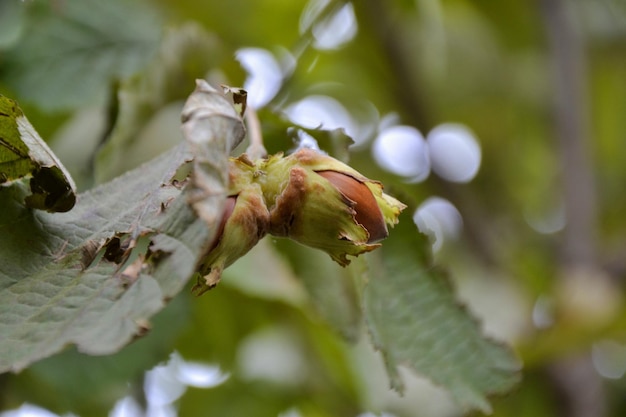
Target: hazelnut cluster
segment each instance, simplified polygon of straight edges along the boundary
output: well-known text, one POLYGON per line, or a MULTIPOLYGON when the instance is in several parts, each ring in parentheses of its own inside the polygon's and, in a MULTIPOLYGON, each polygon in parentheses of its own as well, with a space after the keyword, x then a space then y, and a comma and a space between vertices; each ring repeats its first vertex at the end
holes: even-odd
POLYGON ((382 183, 368 179, 352 168, 331 157, 314 150, 304 148, 288 156, 280 154, 253 161, 245 154, 229 160, 229 193, 217 235, 199 269, 199 278, 193 292, 200 295, 217 284, 224 269, 246 253, 266 234, 290 238, 302 244, 325 251, 340 265, 347 266, 350 262, 346 255, 356 256, 380 247, 379 241, 388 236, 388 226, 396 225, 400 212, 407 206, 383 192, 382 183))

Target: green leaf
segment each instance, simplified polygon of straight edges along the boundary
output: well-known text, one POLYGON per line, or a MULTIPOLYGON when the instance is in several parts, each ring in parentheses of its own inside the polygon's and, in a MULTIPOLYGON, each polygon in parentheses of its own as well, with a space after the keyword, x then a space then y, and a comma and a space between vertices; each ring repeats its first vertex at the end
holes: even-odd
POLYGON ((6 81, 22 99, 32 101, 46 110, 70 109, 104 99, 109 84, 117 78, 128 76, 144 66, 154 53, 160 37, 160 24, 153 7, 146 3, 121 0, 68 0, 61 3, 33 4, 31 8, 32 16, 21 39, 5 57, 6 81))
MULTIPOLYGON (((276 239, 276 245, 289 262, 298 279, 302 281, 309 295, 310 300, 318 314, 324 318, 336 332, 340 334, 349 341, 356 341, 361 333, 362 329, 362 315, 359 297, 351 274, 355 267, 343 268, 338 265, 324 252, 301 245, 287 239, 276 239)), ((358 264, 358 258, 352 261, 358 264)))
POLYGON ((3 262, 0 268, 0 371, 20 370, 36 360, 60 351, 66 344, 75 343, 82 352, 105 355, 116 351, 149 326, 147 320, 164 306, 165 301, 178 292, 192 273, 196 262, 210 234, 206 224, 195 217, 186 203, 183 193, 172 180, 180 166, 192 159, 182 146, 156 160, 92 191, 81 195, 77 204, 71 212, 53 215, 26 210, 9 194, 14 189, 0 188, 0 200, 4 209, 0 215, 0 226, 3 238, 0 243, 3 262))
POLYGON ((188 188, 189 196, 189 202, 198 216, 210 225, 221 219, 223 204, 226 197, 226 190, 229 179, 228 156, 230 152, 242 142, 245 136, 245 128, 241 115, 223 93, 215 89, 204 80, 196 80, 196 88, 185 104, 181 115, 183 134, 195 156, 193 163, 193 170, 188 188))
POLYGON ((2 262, 0 266, 0 372, 22 369, 34 361, 56 353, 69 344, 76 344, 79 351, 91 354, 109 354, 115 352, 149 328, 148 319, 163 307, 165 303, 183 288, 212 242, 224 202, 227 179, 228 154, 243 138, 243 123, 231 104, 200 80, 197 91, 191 95, 185 108, 183 128, 187 141, 158 158, 95 189, 80 195, 77 204, 71 212, 53 215, 26 209, 18 201, 21 187, 0 187, 0 221, 2 262))
POLYGON ((28 207, 55 212, 64 212, 69 210, 74 206, 76 199, 76 188, 70 175, 28 121, 16 102, 0 95, 0 184, 4 184, 27 176, 31 177, 30 183, 31 195, 24 198, 28 207))
POLYGON ((406 226, 413 224, 409 215, 404 214, 400 224, 404 226, 394 229, 372 261, 370 279, 364 290, 364 308, 373 343, 383 354, 393 388, 402 391, 403 383, 398 372, 398 366, 407 367, 448 390, 462 407, 487 412, 491 409, 486 397, 490 394, 505 393, 519 380, 519 363, 507 347, 484 336, 477 321, 456 300, 446 274, 432 266, 427 254, 429 250, 424 236, 419 234, 415 228, 406 226))
POLYGON ((117 401, 129 393, 130 387, 141 382, 145 371, 167 359, 174 349, 175 341, 185 328, 180 322, 190 322, 191 293, 181 292, 169 303, 167 307, 152 318, 153 326, 148 334, 115 354, 104 356, 97 356, 81 354, 74 348, 69 348, 58 354, 37 362, 24 371, 16 375, 4 374, 7 389, 3 392, 12 398, 13 403, 27 402, 41 406, 62 416, 70 409, 75 416, 106 416, 117 401), (15 386, 27 387, 24 393, 15 392, 15 386))
POLYGON ((0 4, 0 51, 11 46, 18 40, 23 30, 24 22, 24 5, 22 2, 12 1, 2 1, 0 4))

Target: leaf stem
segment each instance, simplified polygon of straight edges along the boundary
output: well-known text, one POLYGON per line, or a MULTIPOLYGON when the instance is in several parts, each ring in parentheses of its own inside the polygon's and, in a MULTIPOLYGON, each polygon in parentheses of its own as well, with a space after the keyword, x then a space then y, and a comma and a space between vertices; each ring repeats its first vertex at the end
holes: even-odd
POLYGON ((265 147, 264 148, 261 126, 257 113, 254 108, 248 106, 245 116, 246 123, 248 130, 248 135, 250 143, 245 153, 253 160, 263 158, 267 156, 267 151, 265 147))

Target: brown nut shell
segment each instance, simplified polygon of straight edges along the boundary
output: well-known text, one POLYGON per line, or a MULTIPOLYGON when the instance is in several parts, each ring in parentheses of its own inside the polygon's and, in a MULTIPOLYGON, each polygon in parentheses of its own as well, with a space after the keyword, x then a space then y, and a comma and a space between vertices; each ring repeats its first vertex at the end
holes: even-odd
POLYGON ((318 174, 327 180, 337 188, 341 193, 355 204, 353 208, 356 212, 355 219, 358 223, 366 229, 369 234, 369 238, 367 243, 374 243, 386 238, 388 236, 388 232, 383 215, 375 198, 369 188, 362 182, 349 175, 335 171, 329 170, 317 171, 318 174))
POLYGON ((222 237, 226 223, 232 214, 237 200, 237 196, 231 196, 226 199, 224 205, 223 212, 221 220, 214 238, 209 250, 210 251, 214 249, 219 243, 222 237))

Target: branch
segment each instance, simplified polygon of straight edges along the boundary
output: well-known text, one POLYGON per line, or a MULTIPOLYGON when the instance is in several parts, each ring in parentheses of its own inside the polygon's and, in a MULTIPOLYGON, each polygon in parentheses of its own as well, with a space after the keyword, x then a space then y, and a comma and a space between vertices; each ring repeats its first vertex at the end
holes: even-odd
MULTIPOLYGON (((539 4, 551 50, 554 93, 553 107, 561 168, 563 200, 567 221, 560 247, 562 272, 560 277, 566 285, 573 285, 572 277, 580 276, 575 271, 580 269, 593 271, 598 268, 596 258, 596 191, 594 185, 594 175, 589 148, 590 140, 586 85, 586 59, 583 42, 568 12, 570 4, 563 0, 540 0, 539 4)), ((607 401, 600 377, 595 370, 589 354, 554 361, 548 368, 553 383, 563 397, 561 415, 575 417, 599 417, 607 415, 607 401)), ((607 278, 602 274, 587 274, 586 279, 602 280, 607 278)))
POLYGON ((425 99, 420 93, 421 89, 417 82, 420 78, 416 65, 412 65, 407 58, 409 57, 408 48, 405 44, 406 40, 396 29, 401 26, 395 22, 390 11, 390 2, 378 0, 364 0, 363 8, 367 14, 368 23, 371 27, 390 66, 395 75, 396 82, 390 87, 395 90, 394 95, 404 112, 410 119, 412 124, 421 129, 426 131, 433 127, 431 118, 426 111, 425 99))
POLYGON ((589 142, 589 115, 587 102, 586 79, 587 68, 584 47, 581 37, 574 28, 573 23, 568 15, 567 4, 562 0, 541 0, 540 5, 551 50, 554 93, 554 113, 556 121, 556 134, 558 142, 563 184, 563 199, 567 222, 561 248, 563 264, 586 266, 594 266, 596 259, 596 194, 589 142))

